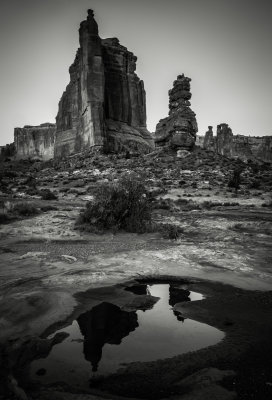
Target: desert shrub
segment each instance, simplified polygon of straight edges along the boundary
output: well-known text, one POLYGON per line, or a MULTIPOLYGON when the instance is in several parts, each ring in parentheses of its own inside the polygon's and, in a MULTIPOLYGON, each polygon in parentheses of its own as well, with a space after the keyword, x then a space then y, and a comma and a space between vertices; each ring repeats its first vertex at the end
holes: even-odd
POLYGON ((38 208, 34 205, 30 203, 26 202, 15 203, 11 211, 13 213, 11 214, 16 214, 20 216, 30 216, 38 214, 39 212, 38 208))
POLYGON ((53 192, 48 189, 42 189, 40 192, 41 198, 44 200, 57 200, 58 198, 53 192))
POLYGON ((183 232, 183 229, 173 224, 161 224, 160 229, 163 233, 164 237, 173 240, 177 240, 182 232, 183 232))
POLYGON ((241 223, 237 223, 235 224, 231 227, 230 228, 230 229, 239 230, 244 230, 245 228, 241 223))
POLYGON ((169 210, 171 209, 170 199, 157 199, 159 200, 155 200, 153 206, 154 209, 169 210))
POLYGON ((58 208, 51 205, 44 205, 46 206, 41 206, 40 208, 42 212, 54 211, 58 210, 58 208))
POLYGON ((207 209, 211 209, 211 208, 222 204, 220 203, 213 202, 211 201, 206 200, 201 204, 203 208, 207 209))
POLYGON ((228 187, 230 188, 234 188, 236 193, 240 187, 241 181, 241 175, 243 171, 243 169, 239 166, 233 170, 232 174, 229 179, 228 183, 228 187))
POLYGON ((35 187, 30 187, 25 191, 26 193, 27 194, 31 196, 39 195, 40 194, 39 190, 35 187))
POLYGON ((8 214, 4 212, 0 212, 0 224, 3 224, 9 222, 10 219, 8 215, 6 215, 8 214))
POLYGON ((186 181, 184 180, 180 180, 179 182, 179 186, 182 186, 186 184, 186 181))
POLYGON ((36 178, 31 175, 27 177, 24 183, 30 187, 32 188, 36 188, 36 184, 37 184, 36 178))
POLYGON ((205 201, 202 203, 202 207, 208 209, 210 209, 214 207, 222 206, 227 207, 237 206, 241 205, 237 202, 219 202, 205 201))
POLYGON ((189 203, 189 200, 184 198, 179 198, 174 202, 178 205, 185 205, 189 203))
POLYGON ((260 180, 255 179, 249 184, 249 188, 254 189, 259 189, 261 184, 260 180))
POLYGON ((77 225, 88 224, 97 229, 103 230, 112 229, 116 230, 123 229, 129 232, 135 232, 140 233, 146 231, 151 222, 151 205, 145 185, 141 178, 134 174, 128 174, 122 176, 117 182, 105 183, 100 186, 97 190, 94 201, 87 203, 86 208, 77 221, 77 225))
POLYGON ((261 207, 262 206, 263 207, 272 208, 272 200, 270 200, 266 203, 262 203, 261 207))

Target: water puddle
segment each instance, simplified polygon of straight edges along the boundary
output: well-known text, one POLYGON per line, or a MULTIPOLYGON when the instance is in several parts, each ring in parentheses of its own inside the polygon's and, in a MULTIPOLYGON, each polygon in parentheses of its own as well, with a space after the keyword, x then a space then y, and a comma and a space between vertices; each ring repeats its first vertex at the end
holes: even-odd
POLYGON ((224 337, 224 333, 213 327, 190 319, 185 319, 171 307, 179 301, 193 301, 203 299, 202 295, 172 284, 154 284, 152 285, 142 285, 126 288, 136 294, 148 294, 160 298, 152 308, 135 312, 127 312, 110 303, 104 302, 94 307, 89 311, 82 314, 69 327, 65 328, 65 332, 69 333, 69 337, 59 344, 54 346, 47 358, 34 361, 31 366, 31 377, 46 383, 62 381, 79 386, 88 386, 90 378, 100 375, 105 375, 115 372, 127 363, 139 361, 153 361, 200 349, 217 343, 224 337))

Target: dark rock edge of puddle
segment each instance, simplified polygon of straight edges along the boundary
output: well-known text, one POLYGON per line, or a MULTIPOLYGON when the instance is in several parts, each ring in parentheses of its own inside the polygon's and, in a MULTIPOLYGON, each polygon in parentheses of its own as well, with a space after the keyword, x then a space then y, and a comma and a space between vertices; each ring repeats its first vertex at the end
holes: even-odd
POLYGON ((136 295, 124 289, 128 286, 141 282, 186 284, 189 290, 201 293, 205 296, 202 301, 179 303, 173 307, 183 316, 212 326, 223 331, 226 335, 222 341, 215 345, 192 352, 165 359, 149 362, 134 362, 118 372, 99 380, 98 385, 85 392, 103 397, 112 396, 154 399, 189 393, 193 388, 182 383, 183 379, 205 368, 216 368, 224 371, 231 370, 235 373, 224 379, 219 383, 229 391, 235 390, 239 398, 245 398, 268 399, 272 397, 272 345, 271 341, 272 325, 272 291, 267 292, 249 291, 216 282, 168 276, 147 276, 110 287, 102 287, 74 294, 78 304, 73 313, 68 319, 52 326, 47 329, 40 338, 31 338, 17 345, 16 350, 11 350, 12 344, 9 350, 1 356, 1 370, 6 372, 2 376, 13 373, 21 387, 36 400, 46 398, 46 390, 59 390, 70 393, 77 393, 75 386, 59 382, 55 384, 43 385, 31 382, 26 384, 20 367, 14 360, 20 353, 20 359, 26 361, 28 357, 33 360, 50 351, 52 346, 64 339, 64 335, 49 340, 44 338, 60 329, 64 331, 67 326, 82 313, 103 301, 107 301, 120 307, 126 311, 140 309, 147 296, 143 295, 136 295), (39 351, 39 356, 34 355, 35 351, 39 351), (252 393, 256 393, 256 397, 252 397, 252 393))

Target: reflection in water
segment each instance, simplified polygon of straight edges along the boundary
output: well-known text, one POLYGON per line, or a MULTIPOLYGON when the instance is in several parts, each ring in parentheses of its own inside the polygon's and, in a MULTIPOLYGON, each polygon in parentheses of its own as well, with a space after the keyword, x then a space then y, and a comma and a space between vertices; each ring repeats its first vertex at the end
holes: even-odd
MULTIPOLYGON (((188 292, 184 287, 173 284, 155 284, 149 286, 141 285, 140 294, 147 293, 149 289, 151 295, 159 298, 152 308, 145 311, 141 309, 136 312, 125 312, 115 305, 105 302, 98 305, 82 315, 69 327, 64 330, 70 334, 68 339, 53 348, 47 359, 38 360, 32 363, 32 376, 37 379, 35 372, 39 369, 44 367, 47 371, 46 375, 37 378, 45 383, 60 381, 65 381, 81 387, 86 387, 91 375, 97 372, 101 375, 112 373, 127 363, 139 361, 152 361, 173 356, 202 348, 217 343, 225 336, 222 332, 208 325, 184 318, 171 308, 176 302, 202 300, 202 295, 192 292, 188 292), (83 354, 80 341, 83 337, 83 354)), ((133 291, 139 291, 134 286, 133 291)))
POLYGON ((138 285, 134 285, 126 287, 125 290, 134 293, 132 294, 141 295, 149 295, 150 293, 149 285, 143 284, 136 284, 138 285))
POLYGON ((93 309, 81 315, 77 320, 81 332, 84 337, 84 345, 83 350, 86 360, 90 361, 92 366, 92 371, 96 372, 98 368, 98 364, 102 357, 102 348, 106 343, 111 344, 119 345, 123 338, 138 327, 137 316, 136 312, 129 312, 121 311, 121 309, 115 305, 104 302, 92 308, 93 309))
POLYGON ((191 301, 190 296, 190 291, 181 287, 179 286, 181 285, 174 284, 170 284, 169 287, 169 305, 172 306, 180 302, 186 302, 191 301))

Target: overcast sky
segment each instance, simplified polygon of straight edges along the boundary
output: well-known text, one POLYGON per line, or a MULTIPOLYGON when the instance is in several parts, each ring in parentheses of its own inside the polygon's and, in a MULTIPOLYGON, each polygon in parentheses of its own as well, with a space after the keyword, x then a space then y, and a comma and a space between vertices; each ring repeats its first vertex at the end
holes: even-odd
POLYGON ((55 121, 59 100, 69 81, 68 68, 73 61, 78 45, 78 30, 80 22, 86 18, 88 7, 94 10, 101 37, 118 37, 123 44, 138 57, 137 72, 140 78, 144 80, 147 97, 148 128, 153 132, 157 122, 168 115, 168 92, 177 75, 183 73, 191 78, 192 108, 196 113, 200 134, 204 134, 208 126, 225 122, 229 124, 235 134, 254 135, 272 135, 271 119, 272 105, 272 60, 271 41, 272 0, 80 0, 0 0, 1 5, 0 24, 0 73, 1 145, 12 142, 14 127, 55 121))

